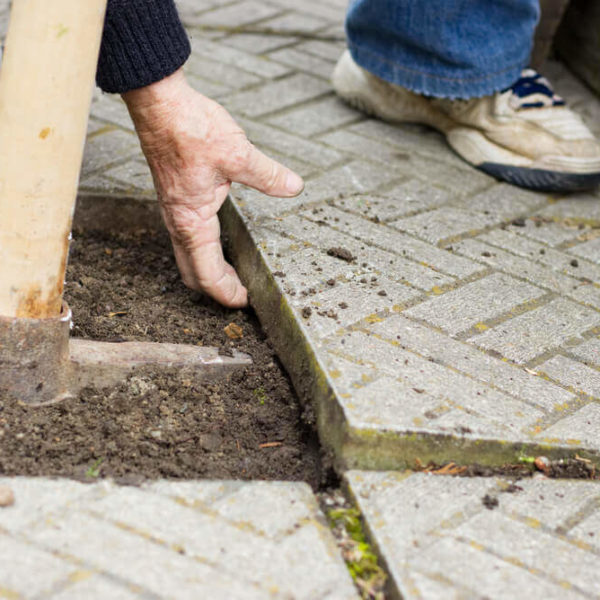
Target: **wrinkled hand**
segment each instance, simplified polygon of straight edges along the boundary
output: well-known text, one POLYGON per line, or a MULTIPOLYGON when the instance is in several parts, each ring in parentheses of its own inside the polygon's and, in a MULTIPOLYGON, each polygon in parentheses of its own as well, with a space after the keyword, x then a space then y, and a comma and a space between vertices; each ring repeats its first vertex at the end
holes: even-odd
POLYGON ((217 214, 226 197, 232 182, 245 184, 271 196, 290 197, 298 195, 303 189, 302 179, 293 172, 264 155, 249 142, 242 130, 223 107, 192 89, 180 70, 160 82, 123 94, 153 176, 163 218, 170 234, 178 266, 184 282, 190 288, 202 291, 228 307, 241 307, 247 305, 247 292, 232 266, 225 261, 220 241, 220 227, 217 214))

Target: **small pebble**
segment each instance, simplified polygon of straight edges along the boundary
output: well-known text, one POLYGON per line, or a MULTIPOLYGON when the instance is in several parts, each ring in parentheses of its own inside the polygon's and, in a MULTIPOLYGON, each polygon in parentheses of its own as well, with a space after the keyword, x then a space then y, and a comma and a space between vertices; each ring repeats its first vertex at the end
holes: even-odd
POLYGON ((6 507, 11 506, 15 503, 15 498, 12 489, 7 486, 0 486, 0 507, 6 507))
POLYGON ((570 265, 574 267, 578 267, 579 265, 578 260, 576 259, 574 259, 570 261, 570 265))
POLYGON ((525 219, 523 218, 517 218, 512 221, 512 225, 514 226, 521 227, 525 227, 526 225, 525 219))

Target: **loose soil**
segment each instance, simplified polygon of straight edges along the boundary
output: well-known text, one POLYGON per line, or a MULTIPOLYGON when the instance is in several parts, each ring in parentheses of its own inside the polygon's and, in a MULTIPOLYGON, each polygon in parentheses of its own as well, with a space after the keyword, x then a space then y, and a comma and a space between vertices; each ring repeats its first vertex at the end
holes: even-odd
POLYGON ((123 483, 137 483, 146 478, 221 478, 303 480, 316 488, 325 483, 330 472, 322 468, 316 435, 308 424, 312 418, 302 410, 290 384, 251 309, 231 311, 186 288, 180 281, 168 238, 165 232, 142 231, 136 234, 118 235, 76 232, 71 247, 65 296, 74 314, 72 336, 107 341, 150 341, 218 346, 225 355, 234 349, 250 354, 254 363, 222 379, 195 385, 176 384, 167 376, 146 371, 131 377, 115 388, 100 390, 87 388, 76 398, 54 406, 39 408, 25 407, 0 399, 0 475, 66 476, 86 480, 109 476, 123 483))

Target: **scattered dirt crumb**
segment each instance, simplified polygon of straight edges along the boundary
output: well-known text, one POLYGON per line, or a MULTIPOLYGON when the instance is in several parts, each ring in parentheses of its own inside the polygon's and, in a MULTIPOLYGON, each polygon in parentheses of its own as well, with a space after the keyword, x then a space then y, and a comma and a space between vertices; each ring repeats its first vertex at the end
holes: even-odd
POLYGON ((327 250, 327 255, 335 257, 350 263, 350 262, 354 261, 356 257, 348 250, 344 248, 340 247, 332 247, 327 250))

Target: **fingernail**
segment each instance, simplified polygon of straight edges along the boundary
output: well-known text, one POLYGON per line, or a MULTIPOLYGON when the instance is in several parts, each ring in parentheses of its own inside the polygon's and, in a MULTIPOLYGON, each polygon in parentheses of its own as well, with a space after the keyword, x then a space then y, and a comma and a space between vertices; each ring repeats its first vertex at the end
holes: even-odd
POLYGON ((292 195, 297 195, 301 193, 304 188, 304 183, 302 178, 295 173, 290 171, 287 176, 286 183, 286 191, 292 195))

